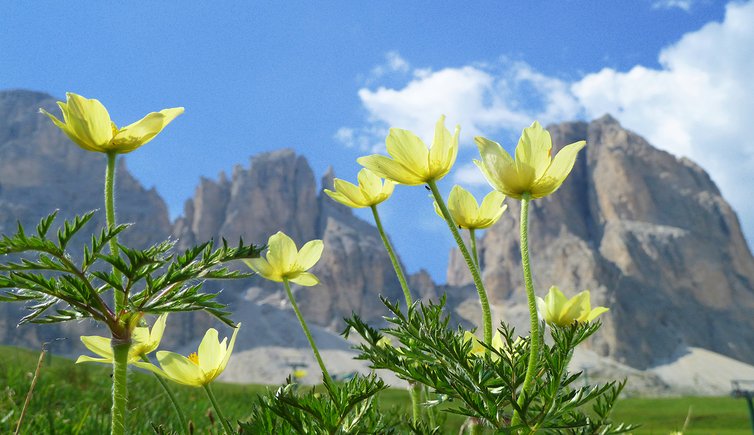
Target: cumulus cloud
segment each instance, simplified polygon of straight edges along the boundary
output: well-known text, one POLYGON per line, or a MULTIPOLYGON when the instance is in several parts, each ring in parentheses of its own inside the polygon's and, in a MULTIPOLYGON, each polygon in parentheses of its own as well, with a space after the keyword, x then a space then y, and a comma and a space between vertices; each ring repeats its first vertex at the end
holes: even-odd
POLYGON ((663 50, 659 56, 660 69, 653 69, 637 66, 624 73, 608 68, 586 76, 571 87, 589 118, 611 113, 626 127, 643 135, 652 143, 676 155, 689 157, 707 170, 737 211, 750 238, 754 235, 754 204, 750 199, 752 191, 751 179, 754 168, 754 137, 749 128, 754 114, 754 58, 746 48, 754 45, 754 1, 744 4, 734 3, 728 4, 723 22, 709 23, 697 31, 686 34, 679 41, 663 50))
POLYGON ((690 0, 657 0, 652 3, 652 7, 655 9, 669 9, 678 8, 688 13, 691 9, 694 1, 690 0))
MULTIPOLYGON (((582 116, 592 119, 609 112, 626 127, 646 137, 651 143, 676 155, 690 158, 705 168, 737 211, 750 238, 754 237, 754 201, 750 200, 752 190, 751 175, 754 170, 754 137, 749 128, 754 116, 754 59, 746 48, 754 45, 754 0, 747 3, 729 3, 723 22, 712 22, 686 35, 659 53, 659 68, 636 66, 626 72, 608 68, 586 75, 579 81, 569 82, 542 74, 523 62, 511 62, 504 59, 494 64, 478 64, 434 70, 425 68, 411 70, 404 87, 363 87, 357 93, 369 115, 365 125, 344 131, 340 140, 345 143, 358 143, 372 151, 382 151, 388 125, 412 130, 424 138, 431 138, 433 126, 440 114, 446 114, 449 129, 456 124, 462 125, 461 144, 470 145, 475 134, 498 138, 503 131, 510 137, 535 119, 544 124, 576 119, 582 116)), ((454 180, 470 186, 484 184, 484 180, 473 165, 459 166, 454 174, 454 180)), ((692 6, 690 1, 668 0, 661 3, 683 9, 692 6)))
MULTIPOLYGON (((566 118, 573 118, 579 109, 578 103, 570 92, 569 83, 556 78, 546 76, 535 71, 527 63, 503 61, 495 66, 474 65, 436 70, 426 69, 414 69, 410 80, 403 88, 397 89, 381 86, 376 89, 362 88, 357 92, 363 105, 369 113, 369 125, 352 131, 354 136, 386 131, 388 126, 396 126, 413 131, 423 138, 431 137, 435 123, 441 114, 446 114, 448 129, 459 123, 462 127, 461 143, 470 144, 473 136, 488 134, 507 129, 519 130, 531 123, 531 119, 538 119, 542 122, 550 122, 566 118)), ((344 143, 349 142, 335 136, 344 143)))

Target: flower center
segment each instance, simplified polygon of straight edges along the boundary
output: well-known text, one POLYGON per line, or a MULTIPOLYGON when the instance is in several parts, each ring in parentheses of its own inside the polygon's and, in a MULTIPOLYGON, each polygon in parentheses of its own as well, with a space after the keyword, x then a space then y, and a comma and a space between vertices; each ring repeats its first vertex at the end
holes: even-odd
POLYGON ((199 365, 199 358, 197 353, 195 351, 188 356, 188 359, 192 362, 197 365, 199 365))

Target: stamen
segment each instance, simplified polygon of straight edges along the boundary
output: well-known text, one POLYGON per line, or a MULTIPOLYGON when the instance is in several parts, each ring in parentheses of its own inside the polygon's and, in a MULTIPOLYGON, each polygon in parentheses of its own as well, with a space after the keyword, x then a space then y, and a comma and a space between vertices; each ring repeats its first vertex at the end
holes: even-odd
POLYGON ((192 362, 197 365, 199 365, 199 358, 197 353, 195 351, 188 356, 188 359, 192 362))

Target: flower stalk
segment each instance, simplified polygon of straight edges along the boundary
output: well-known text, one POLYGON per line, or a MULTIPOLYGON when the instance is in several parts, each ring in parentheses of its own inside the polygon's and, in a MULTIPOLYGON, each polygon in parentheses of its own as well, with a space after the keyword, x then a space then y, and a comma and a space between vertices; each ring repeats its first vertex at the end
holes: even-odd
MULTIPOLYGON (((117 152, 111 151, 107 153, 107 164, 105 180, 105 187, 104 191, 105 199, 106 220, 108 228, 114 228, 116 224, 114 197, 114 190, 117 152)), ((114 289, 115 316, 121 315, 120 314, 125 305, 125 299, 126 295, 114 289)), ((117 235, 109 241, 110 253, 117 256, 119 251, 118 246, 117 235)), ((114 269, 114 273, 117 279, 120 280, 120 272, 114 269)))
POLYGON ((333 380, 327 370, 314 341, 311 333, 298 307, 291 290, 289 282, 287 278, 283 278, 283 282, 287 296, 290 302, 310 345, 322 372, 326 382, 333 383, 333 380))
POLYGON ((482 308, 483 320, 484 343, 491 346, 492 334, 492 328, 491 313, 487 295, 477 265, 467 249, 458 231, 447 207, 440 193, 435 181, 429 181, 428 184, 433 195, 436 203, 440 209, 445 220, 463 256, 472 275, 473 280, 479 296, 482 308))
POLYGON ((379 216, 376 205, 372 205, 371 208, 377 228, 387 251, 394 269, 403 291, 407 308, 411 307, 412 303, 413 303, 409 288, 404 273, 396 255, 390 242, 386 235, 379 216))
MULTIPOLYGON (((530 317, 530 351, 526 373, 521 393, 517 400, 517 404, 521 406, 529 392, 535 373, 539 352, 541 338, 539 332, 539 321, 537 313, 537 306, 536 297, 534 292, 530 261, 528 241, 528 220, 529 204, 531 200, 530 194, 524 193, 521 199, 520 240, 520 247, 525 286, 530 317)), ((514 411, 512 422, 513 426, 521 421, 521 417, 518 413, 514 411)))
POLYGON ((481 266, 479 262, 477 244, 477 242, 474 228, 468 228, 470 240, 471 248, 471 253, 475 264, 481 271, 481 266))
POLYGON ((113 375, 111 419, 111 435, 125 435, 127 403, 127 369, 130 344, 130 339, 122 340, 113 338, 112 342, 113 358, 113 375))
POLYGON ((209 383, 203 386, 206 393, 221 422, 221 424, 226 435, 231 435, 234 433, 233 429, 228 421, 225 417, 217 401, 209 383))

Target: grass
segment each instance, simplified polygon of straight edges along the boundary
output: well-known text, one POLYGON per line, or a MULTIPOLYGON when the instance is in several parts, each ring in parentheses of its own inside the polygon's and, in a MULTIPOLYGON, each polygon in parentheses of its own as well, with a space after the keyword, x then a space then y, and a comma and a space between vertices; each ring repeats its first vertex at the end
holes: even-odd
MULTIPOLYGON (((22 434, 100 434, 109 432, 110 382, 110 369, 104 365, 90 364, 76 365, 64 358, 48 357, 43 364, 41 374, 23 424, 22 434)), ((615 420, 643 424, 634 434, 667 434, 682 427, 690 406, 692 411, 686 435, 700 434, 741 435, 752 433, 745 401, 726 397, 684 397, 680 398, 629 398, 619 402, 615 411, 615 420)), ((39 352, 0 346, 0 433, 13 433, 37 363, 39 352)), ((152 424, 169 428, 177 428, 177 422, 170 404, 156 381, 148 374, 133 372, 129 378, 129 423, 132 433, 153 433, 152 424)), ((214 390, 226 415, 233 420, 243 419, 248 415, 256 395, 267 387, 252 385, 247 386, 217 383, 214 390)), ((210 405, 204 394, 204 390, 173 385, 173 389, 194 423, 196 433, 207 434, 218 433, 220 426, 212 424, 209 415, 210 405)), ((409 409, 408 395, 401 390, 388 390, 380 396, 383 407, 409 409)), ((446 422, 446 433, 457 433, 463 418, 451 415, 446 422)))

